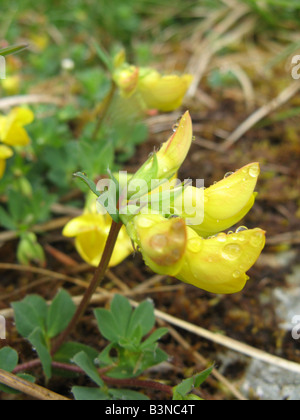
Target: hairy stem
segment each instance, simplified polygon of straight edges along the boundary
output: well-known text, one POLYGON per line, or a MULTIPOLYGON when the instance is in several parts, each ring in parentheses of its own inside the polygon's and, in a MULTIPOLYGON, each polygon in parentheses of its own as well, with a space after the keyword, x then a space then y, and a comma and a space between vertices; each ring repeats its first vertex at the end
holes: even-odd
POLYGON ((68 326, 58 337, 54 342, 52 346, 52 355, 56 353, 61 346, 72 332, 76 326, 78 322, 86 310, 95 291, 104 277, 110 261, 115 245, 119 233, 122 226, 122 222, 118 223, 112 221, 110 232, 108 236, 105 248, 100 262, 94 274, 94 276, 79 305, 73 317, 68 326))

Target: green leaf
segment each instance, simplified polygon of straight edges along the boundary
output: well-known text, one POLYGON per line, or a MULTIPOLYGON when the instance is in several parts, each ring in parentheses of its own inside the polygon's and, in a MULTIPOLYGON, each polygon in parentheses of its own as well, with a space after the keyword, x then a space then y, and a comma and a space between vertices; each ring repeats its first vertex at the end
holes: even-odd
POLYGON ((150 347, 157 342, 160 338, 168 333, 168 328, 159 328, 155 331, 142 343, 140 347, 142 350, 146 350, 149 346, 150 347))
POLYGON ((98 56, 103 63, 109 71, 111 74, 113 71, 113 64, 111 59, 104 49, 103 48, 103 47, 95 42, 92 42, 98 56))
POLYGON ((78 178, 82 180, 96 196, 99 197, 100 195, 96 188, 96 184, 86 176, 87 175, 81 172, 77 172, 73 174, 73 176, 78 178))
POLYGON ((113 347, 114 349, 114 343, 110 343, 109 345, 105 347, 105 348, 97 357, 97 361, 102 365, 109 366, 113 364, 115 360, 110 356, 110 352, 113 347))
POLYGON ((101 191, 97 201, 102 207, 104 207, 114 221, 117 223, 119 222, 119 211, 117 207, 119 191, 119 184, 118 182, 111 173, 111 179, 105 179, 103 184, 101 184, 102 180, 100 180, 100 184, 97 185, 100 190, 101 187, 101 191))
POLYGON ((135 331, 138 325, 141 325, 142 331, 143 336, 147 334, 154 326, 155 322, 154 309, 152 301, 146 300, 139 305, 134 311, 131 317, 128 327, 127 333, 127 337, 130 337, 135 331))
POLYGON ((100 377, 98 372, 97 369, 92 361, 84 351, 81 352, 74 356, 73 360, 76 365, 80 367, 87 375, 88 376, 100 387, 104 386, 104 382, 103 381, 100 377))
POLYGON ((75 312, 76 307, 69 294, 63 289, 61 289, 56 296, 52 302, 48 310, 47 323, 47 337, 51 338, 55 337, 67 327, 73 316, 75 312))
POLYGON ((4 48, 0 49, 0 56, 6 56, 12 54, 17 53, 27 48, 28 48, 28 44, 18 44, 20 45, 11 46, 4 48))
POLYGON ((129 321, 133 311, 131 306, 127 298, 121 295, 116 294, 118 295, 115 295, 111 303, 111 305, 110 309, 115 319, 118 323, 120 331, 124 331, 124 337, 126 337, 127 328, 129 323, 129 321))
POLYGON ((143 357, 140 363, 139 370, 136 371, 137 374, 140 374, 145 370, 151 367, 159 364, 168 360, 169 357, 168 354, 161 349, 157 347, 154 351, 148 351, 144 352, 143 357))
POLYGON ((41 361, 43 369, 45 374, 48 379, 51 377, 52 373, 52 366, 51 368, 52 361, 50 353, 46 343, 44 334, 41 329, 38 326, 28 337, 28 339, 37 353, 41 361))
POLYGON ((194 381, 195 379, 194 385, 196 388, 200 386, 210 375, 212 371, 214 368, 214 366, 212 366, 194 376, 194 381))
POLYGON ((89 358, 93 360, 97 358, 98 354, 98 351, 91 347, 77 342, 68 342, 63 344, 54 356, 54 360, 59 362, 66 363, 70 362, 74 357, 74 356, 82 351, 83 351, 87 354, 89 358))
POLYGON ((213 365, 211 367, 190 378, 188 378, 184 380, 178 385, 173 388, 173 400, 191 399, 189 394, 194 388, 198 388, 208 377, 211 373, 213 369, 213 365))
POLYGON ((5 228, 9 230, 16 230, 16 225, 14 222, 13 218, 1 207, 0 208, 0 225, 5 228))
MULTIPOLYGON (((0 369, 2 369, 8 372, 12 372, 17 365, 18 361, 18 353, 13 349, 9 347, 3 347, 0 351, 0 369)), ((9 387, 5 385, 0 384, 0 391, 11 394, 19 394, 20 392, 9 387)), ((16 375, 21 378, 29 381, 33 383, 35 382, 35 378, 31 375, 24 373, 20 373, 16 375)))
POLYGON ((107 340, 114 342, 118 342, 119 339, 122 335, 122 329, 120 332, 120 327, 112 313, 108 310, 102 308, 98 308, 94 312, 100 332, 107 340))
POLYGON ((16 366, 18 362, 18 353, 13 349, 9 347, 3 347, 0 351, 0 369, 2 369, 9 372, 12 372, 16 366))
POLYGON ((27 337, 34 331, 36 327, 40 327, 44 332, 45 328, 45 322, 47 309, 47 305, 44 299, 36 295, 30 295, 19 302, 15 302, 11 305, 14 310, 15 316, 16 327, 20 335, 27 337))
POLYGON ((34 383, 35 383, 36 379, 34 376, 26 373, 18 373, 17 376, 29 382, 34 383))
POLYGON ((108 398, 107 394, 102 391, 98 388, 84 387, 79 386, 75 386, 72 388, 72 392, 74 396, 77 401, 97 401, 108 400, 108 398))

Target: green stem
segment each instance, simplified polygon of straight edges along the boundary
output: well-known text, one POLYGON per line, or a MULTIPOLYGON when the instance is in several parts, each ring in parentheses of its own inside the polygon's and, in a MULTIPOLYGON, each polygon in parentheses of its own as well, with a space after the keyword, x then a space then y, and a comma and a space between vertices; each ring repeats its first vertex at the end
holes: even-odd
POLYGON ((87 308, 94 293, 97 288, 104 277, 110 261, 122 224, 121 222, 117 223, 112 221, 110 232, 108 236, 105 248, 100 262, 94 274, 94 276, 79 305, 73 317, 68 326, 58 337, 54 342, 52 348, 51 355, 55 354, 71 333, 74 329, 87 308))
POLYGON ((105 117, 106 116, 113 98, 116 90, 116 85, 114 81, 112 81, 111 87, 109 92, 104 100, 102 113, 100 114, 98 119, 94 130, 92 134, 92 140, 96 140, 97 138, 98 133, 101 127, 105 117))

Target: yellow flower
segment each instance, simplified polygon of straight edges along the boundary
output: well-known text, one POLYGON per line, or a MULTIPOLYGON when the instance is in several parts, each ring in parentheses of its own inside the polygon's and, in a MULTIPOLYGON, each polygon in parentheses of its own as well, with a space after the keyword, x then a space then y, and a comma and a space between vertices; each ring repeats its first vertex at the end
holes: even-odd
MULTIPOLYGON (((75 218, 68 222, 63 231, 63 235, 67 237, 75 237, 75 246, 82 259, 93 266, 98 266, 102 256, 112 221, 111 217, 107 214, 99 214, 96 210, 96 200, 95 198, 93 204, 91 198, 89 197, 85 211, 81 216, 75 218)), ((127 234, 125 226, 123 226, 119 234, 109 266, 114 266, 120 263, 133 252, 132 244, 130 239, 127 234)))
MULTIPOLYGON (((140 210, 139 214, 124 220, 128 234, 141 252, 146 264, 154 271, 160 274, 172 276, 209 292, 226 294, 240 292, 249 278, 246 273, 257 260, 265 244, 265 232, 258 228, 249 230, 244 227, 237 228, 236 232, 215 234, 230 227, 240 221, 254 204, 255 195, 254 191, 260 171, 259 164, 255 162, 245 166, 233 173, 226 174, 224 178, 207 189, 188 186, 178 192, 170 202, 169 213, 166 212, 167 206, 160 206, 151 213, 151 205, 140 210)), ((176 133, 163 145, 159 152, 153 155, 131 179, 130 183, 140 176, 145 180, 156 173, 159 179, 169 179, 179 168, 186 156, 191 145, 192 133, 191 120, 187 112, 179 123, 176 133)), ((155 188, 148 191, 148 196, 152 196, 159 189, 155 188)), ((166 188, 163 183, 161 187, 165 194, 166 188)), ((169 189, 173 189, 174 185, 170 184, 169 189)), ((167 195, 161 195, 163 201, 167 195)))
POLYGON ((168 141, 164 143, 159 151, 153 154, 131 178, 128 185, 129 190, 134 190, 135 183, 141 180, 146 181, 149 190, 142 192, 145 194, 156 188, 162 181, 171 179, 177 172, 187 155, 191 145, 193 137, 192 134, 192 122, 189 112, 186 112, 182 117, 179 122, 176 129, 168 141))
POLYGON ((170 275, 195 286, 212 293, 224 294, 235 293, 241 291, 249 278, 246 273, 257 260, 265 244, 265 232, 258 228, 249 230, 240 228, 236 233, 229 234, 221 233, 214 237, 206 239, 200 237, 193 229, 186 225, 184 219, 178 218, 167 219, 160 215, 138 215, 128 224, 127 228, 130 235, 137 244, 143 256, 145 263, 154 271, 162 275, 170 275))
POLYGON ((132 223, 127 226, 128 231, 129 231, 137 244, 142 254, 147 265, 154 271, 161 274, 176 275, 182 264, 187 242, 186 233, 186 226, 182 219, 176 218, 166 219, 160 215, 140 215, 135 217, 132 223))
POLYGON ((191 228, 187 226, 187 248, 184 257, 184 261, 179 272, 176 274, 176 278, 212 293, 224 294, 235 293, 241 291, 249 278, 246 273, 257 260, 265 244, 265 232, 259 228, 248 230, 241 230, 235 233, 229 234, 221 233, 214 237, 207 239, 203 239, 191 228))
POLYGON ((138 90, 145 104, 148 109, 155 109, 167 112, 175 110, 181 106, 183 99, 192 80, 192 75, 186 74, 180 76, 172 74, 163 76, 155 70, 147 68, 140 68, 140 76, 138 86, 138 90))
POLYGON ((182 116, 173 134, 168 141, 164 143, 160 149, 156 154, 157 159, 158 163, 158 172, 157 177, 161 178, 165 177, 167 179, 174 175, 178 170, 184 161, 188 153, 192 143, 193 136, 192 127, 192 123, 190 115, 188 111, 182 116))
POLYGON ((6 165, 6 160, 13 156, 13 152, 12 149, 4 145, 0 145, 0 180, 3 176, 5 171, 6 165))
POLYGON ((29 109, 21 107, 13 108, 10 113, 6 116, 0 116, 0 140, 4 143, 11 146, 26 146, 31 141, 24 127, 29 124, 33 121, 34 117, 33 113, 29 109))
POLYGON ((113 75, 113 78, 118 87, 120 88, 121 94, 124 97, 130 97, 135 91, 137 87, 139 78, 139 68, 135 66, 129 65, 126 63, 116 69, 113 75))
POLYGON ((205 189, 205 190, 193 187, 189 187, 184 190, 183 194, 176 199, 174 205, 174 213, 185 218, 189 218, 191 226, 197 233, 203 237, 208 237, 229 228, 239 222, 250 210, 254 204, 256 194, 254 191, 260 171, 259 163, 254 162, 245 166, 233 173, 228 173, 224 179, 205 189), (184 203, 188 202, 190 205, 195 207, 196 199, 198 199, 198 203, 202 203, 203 209, 203 219, 200 223, 194 222, 190 215, 192 214, 192 209, 184 208, 184 203), (192 194, 192 199, 187 200, 186 194, 192 194), (179 208, 184 211, 175 211, 179 208))

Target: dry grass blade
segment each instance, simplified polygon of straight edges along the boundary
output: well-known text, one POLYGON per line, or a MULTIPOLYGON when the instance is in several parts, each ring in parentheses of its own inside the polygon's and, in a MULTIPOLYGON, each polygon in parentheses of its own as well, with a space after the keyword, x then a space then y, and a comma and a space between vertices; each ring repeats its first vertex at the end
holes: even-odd
MULTIPOLYGON (((167 314, 159 310, 155 310, 155 314, 158 318, 178 327, 211 341, 215 343, 253 358, 290 371, 296 373, 300 373, 300 364, 272 355, 266 352, 243 343, 226 336, 219 334, 210 332, 210 331, 167 314)), ((132 304, 137 305, 133 301, 132 304)))
POLYGON ((31 94, 29 95, 25 95, 13 96, 5 98, 0 99, 0 109, 3 110, 8 108, 22 105, 33 104, 51 104, 59 106, 61 106, 65 105, 65 101, 63 99, 49 95, 31 94))
POLYGON ((227 150, 235 143, 248 131, 256 124, 272 112, 290 100, 300 89, 300 81, 295 81, 297 82, 292 83, 275 98, 267 104, 257 110, 246 119, 226 140, 221 148, 225 151, 227 150))
MULTIPOLYGON (((61 228, 66 225, 66 224, 70 219, 72 217, 60 217, 62 218, 57 218, 49 221, 42 224, 39 224, 32 227, 31 231, 36 233, 40 233, 49 231, 61 228)), ((3 242, 16 239, 18 237, 18 233, 15 231, 5 231, 0 233, 0 243, 3 242)))
POLYGON ((215 53, 225 46, 240 39, 244 34, 250 31, 253 27, 254 23, 253 19, 245 23, 246 22, 241 23, 238 28, 230 32, 228 32, 230 28, 243 18, 243 17, 249 13, 249 10, 247 6, 239 4, 237 8, 234 10, 229 9, 230 13, 220 22, 216 25, 211 32, 212 34, 209 38, 205 38, 196 49, 185 71, 192 74, 194 78, 187 93, 187 97, 194 97, 196 93, 199 84, 211 60, 215 53))
POLYGON ((69 399, 40 386, 27 381, 13 374, 0 369, 0 383, 19 391, 25 394, 35 398, 39 400, 48 400, 52 401, 56 400, 61 401, 69 401, 69 399))
MULTIPOLYGON (((162 325, 167 326, 169 332, 172 336, 182 347, 191 352, 192 355, 196 361, 206 367, 208 363, 206 359, 196 351, 192 349, 190 344, 179 334, 180 333, 168 324, 159 320, 162 325)), ((235 387, 232 383, 225 378, 215 367, 212 371, 212 375, 229 390, 232 394, 234 396, 239 400, 243 401, 247 400, 235 387)))

